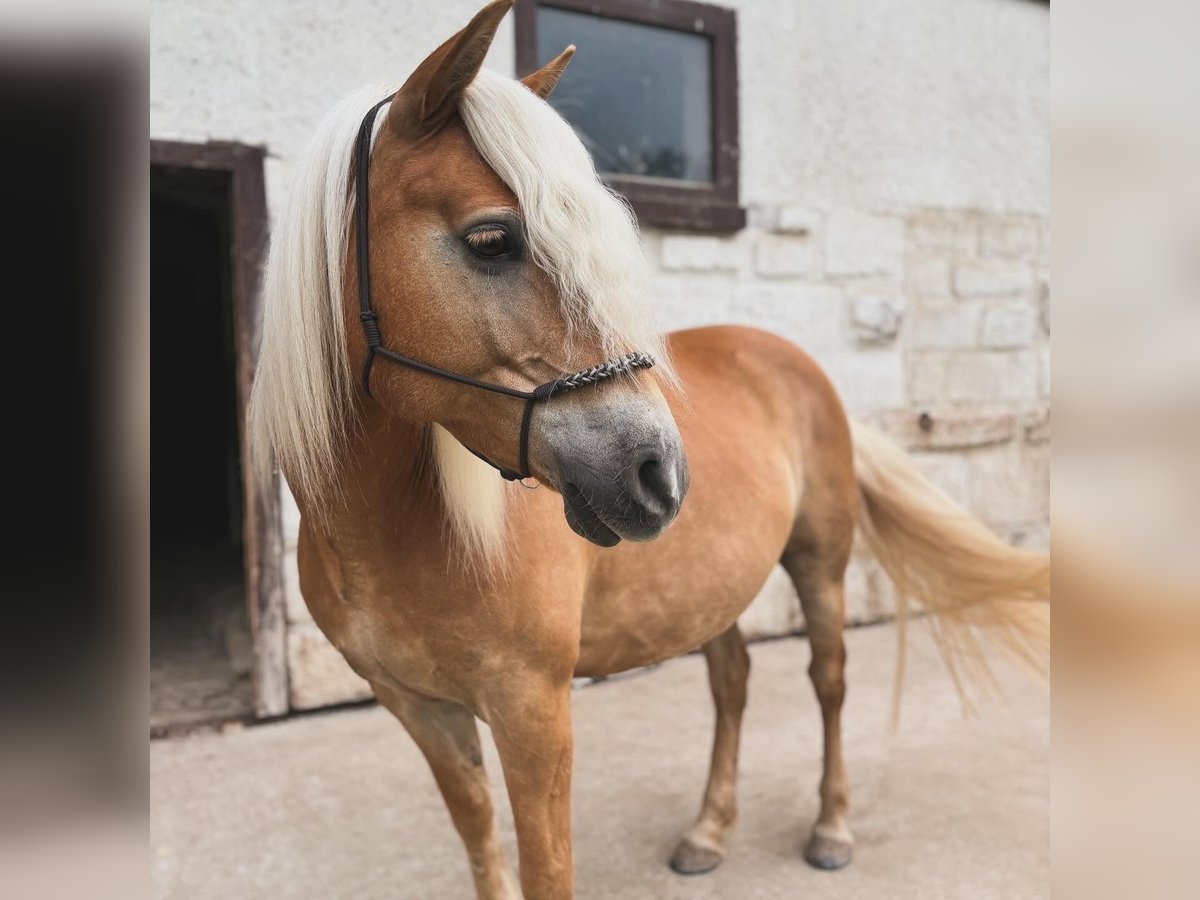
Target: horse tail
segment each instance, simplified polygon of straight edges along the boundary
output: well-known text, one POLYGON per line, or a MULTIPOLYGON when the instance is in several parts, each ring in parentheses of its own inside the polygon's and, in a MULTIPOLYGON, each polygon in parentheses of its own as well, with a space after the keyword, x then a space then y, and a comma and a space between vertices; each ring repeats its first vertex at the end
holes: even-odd
POLYGON ((1009 546, 916 470, 909 456, 877 431, 857 423, 852 426, 856 477, 861 496, 860 528, 868 546, 895 585, 900 638, 893 715, 898 713, 906 639, 906 622, 909 604, 914 600, 930 617, 936 644, 967 710, 971 708, 966 681, 996 686, 985 650, 988 639, 1043 682, 1048 678, 1050 637, 1050 555, 1009 546))

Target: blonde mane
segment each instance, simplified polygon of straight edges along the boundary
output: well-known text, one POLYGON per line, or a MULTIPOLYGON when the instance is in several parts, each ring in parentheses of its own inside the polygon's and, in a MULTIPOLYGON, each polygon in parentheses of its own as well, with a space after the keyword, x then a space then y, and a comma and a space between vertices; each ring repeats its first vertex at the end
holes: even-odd
POLYGON ((606 358, 636 349, 649 351, 659 359, 662 373, 670 374, 663 337, 650 302, 650 279, 633 213, 625 203, 599 180, 590 155, 571 127, 550 105, 520 83, 483 69, 467 89, 460 105, 460 114, 481 157, 516 195, 524 222, 528 247, 533 261, 556 281, 566 322, 575 327, 589 327, 602 338, 606 358))
MULTIPOLYGON (((347 97, 325 117, 292 180, 294 184, 273 236, 265 278, 262 343, 249 414, 251 463, 264 475, 277 463, 293 490, 303 495, 307 506, 319 516, 340 500, 339 475, 347 438, 355 427, 355 383, 345 347, 343 275, 354 203, 349 177, 356 131, 367 109, 395 88, 372 86, 347 97)), ((649 275, 633 217, 628 207, 599 181, 587 151, 566 122, 523 84, 483 70, 466 90, 459 112, 479 153, 516 196, 524 221, 531 259, 556 281, 568 325, 598 334, 608 354, 641 348, 654 354, 667 381, 674 380, 649 302, 649 275)), ((495 561, 504 546, 506 482, 437 424, 430 442, 450 531, 470 560, 495 561)), ((376 135, 386 109, 377 118, 376 135)))

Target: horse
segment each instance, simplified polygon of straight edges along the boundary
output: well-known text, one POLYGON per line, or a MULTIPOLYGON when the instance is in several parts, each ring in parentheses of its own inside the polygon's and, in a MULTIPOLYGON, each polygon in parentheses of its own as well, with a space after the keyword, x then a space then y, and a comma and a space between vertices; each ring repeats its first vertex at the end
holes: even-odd
MULTIPOLYGON (((991 625, 1016 652, 1031 655, 1046 638, 1038 611, 1049 597, 1047 557, 1007 546, 920 476, 906 455, 874 431, 850 424, 834 389, 813 358, 780 337, 745 327, 709 327, 663 335, 653 316, 647 266, 632 213, 601 181, 577 136, 546 102, 574 48, 517 82, 480 67, 511 0, 496 0, 426 58, 396 92, 386 85, 352 94, 321 123, 274 234, 265 279, 262 343, 248 416, 254 466, 283 473, 301 511, 298 549, 300 588, 316 623, 423 751, 466 849, 479 898, 571 898, 573 891, 570 796, 572 764, 571 691, 573 678, 619 673, 701 648, 708 664, 717 716, 711 766, 700 812, 669 861, 678 873, 708 872, 721 862, 736 818, 735 776, 750 659, 736 621, 778 563, 790 574, 803 608, 825 738, 820 810, 803 856, 814 866, 831 870, 849 863, 853 846, 839 724, 844 694, 844 577, 856 530, 872 544, 898 589, 970 634, 991 625), (476 722, 491 726, 518 834, 519 889, 501 851, 476 722), (561 390, 579 368, 608 376, 561 390)), ((970 657, 978 647, 973 640, 944 643, 970 657)))

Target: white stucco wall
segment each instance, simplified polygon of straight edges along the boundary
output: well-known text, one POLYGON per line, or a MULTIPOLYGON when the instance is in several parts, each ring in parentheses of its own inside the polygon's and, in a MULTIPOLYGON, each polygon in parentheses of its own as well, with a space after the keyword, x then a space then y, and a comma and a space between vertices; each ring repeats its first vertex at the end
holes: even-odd
POLYGON ((877 210, 931 207, 1046 214, 1049 202, 1049 17, 1047 7, 1025 0, 739 0, 724 5, 739 9, 743 202, 751 206, 789 203, 877 210))
MULTIPOLYGON (((996 528, 1018 540, 1044 542, 1047 530, 1048 336, 1045 327, 1049 237, 1049 18, 1047 6, 1027 0, 729 0, 722 4, 738 9, 741 195, 750 223, 736 235, 714 237, 647 229, 645 238, 668 328, 734 320, 764 326, 798 342, 824 363, 853 413, 875 419, 907 443, 933 478, 996 528), (913 424, 922 410, 934 416, 935 429, 925 434, 913 424)), ((340 97, 363 82, 400 80, 434 47, 468 20, 481 0, 350 0, 337 4, 288 0, 156 0, 152 8, 150 137, 179 140, 234 140, 267 146, 268 205, 276 214, 292 167, 319 117, 340 97)), ((307 618, 288 556, 292 704, 307 707, 348 698, 362 689, 307 618)), ((777 574, 742 623, 753 634, 779 633, 801 625, 791 588, 777 574)), ((857 564, 851 576, 851 617, 877 618, 888 606, 876 572, 857 564)), ((514 49, 511 17, 499 33, 486 65, 512 75, 514 49)), ((294 553, 295 511, 286 503, 285 536, 294 553)))

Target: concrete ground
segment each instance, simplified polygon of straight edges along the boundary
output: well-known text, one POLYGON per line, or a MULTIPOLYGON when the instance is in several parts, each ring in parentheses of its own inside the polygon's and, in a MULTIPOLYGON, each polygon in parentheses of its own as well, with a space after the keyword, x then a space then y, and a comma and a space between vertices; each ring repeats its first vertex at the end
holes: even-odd
MULTIPOLYGON (((809 653, 802 638, 756 644, 742 747, 739 824, 724 865, 712 874, 683 879, 665 865, 676 841, 697 811, 708 763, 712 715, 702 657, 688 656, 642 674, 580 689, 574 696, 575 747, 574 818, 577 897, 698 900, 758 898, 956 898, 1010 900, 1049 896, 1048 766, 1050 705, 1045 692, 1013 673, 1003 673, 1006 695, 967 720, 922 628, 913 628, 901 727, 893 737, 888 726, 896 639, 892 626, 879 626, 849 631, 848 694, 844 727, 857 857, 841 872, 813 871, 799 853, 816 813, 821 750, 820 718, 805 672, 809 653)), ((152 870, 156 896, 189 900, 257 898, 466 898, 472 896, 466 860, 424 761, 401 727, 382 708, 361 706, 223 734, 205 733, 151 744, 152 870)), ((515 860, 511 816, 499 790, 500 825, 515 860)), ((485 730, 487 763, 496 786, 500 766, 485 730)))

